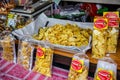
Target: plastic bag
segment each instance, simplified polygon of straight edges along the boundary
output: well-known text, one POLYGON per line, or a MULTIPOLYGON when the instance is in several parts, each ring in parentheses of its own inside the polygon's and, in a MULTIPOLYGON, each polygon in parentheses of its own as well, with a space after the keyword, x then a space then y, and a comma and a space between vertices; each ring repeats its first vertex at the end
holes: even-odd
POLYGON ((2 51, 2 58, 8 61, 16 63, 16 56, 15 43, 15 39, 12 35, 11 36, 9 31, 8 31, 3 31, 0 35, 1 36, 0 40, 0 44, 3 50, 2 51))
POLYGON ((104 58, 99 60, 97 66, 96 72, 94 78, 94 80, 118 80, 116 79, 117 71, 117 66, 115 62, 109 57, 104 57, 104 58))
POLYGON ((119 16, 119 12, 104 12, 103 15, 104 16, 107 18, 108 18, 109 22, 108 23, 108 28, 107 33, 108 31, 107 44, 107 52, 110 53, 116 53, 117 47, 118 38, 119 34, 119 20, 118 22, 119 16))
POLYGON ((95 58, 99 59, 100 58, 104 57, 106 53, 107 45, 107 41, 106 43, 107 39, 107 34, 108 22, 106 18, 102 17, 96 17, 94 20, 94 28, 93 33, 92 46, 92 57, 95 58))
POLYGON ((37 48, 35 49, 37 49, 36 53, 36 57, 35 64, 33 68, 33 72, 34 71, 38 72, 46 76, 51 77, 52 71, 52 65, 53 55, 53 51, 51 47, 46 45, 47 44, 38 44, 37 48))
POLYGON ((30 69, 32 69, 33 57, 33 53, 34 47, 30 41, 30 38, 26 36, 24 36, 21 41, 20 39, 19 42, 18 50, 19 48, 18 53, 18 62, 17 60, 18 64, 20 64, 26 69, 32 70, 30 69))
POLYGON ((70 69, 68 77, 68 80, 89 80, 87 79, 88 77, 89 63, 89 60, 87 55, 82 53, 83 54, 80 53, 78 53, 74 55, 72 60, 70 69))

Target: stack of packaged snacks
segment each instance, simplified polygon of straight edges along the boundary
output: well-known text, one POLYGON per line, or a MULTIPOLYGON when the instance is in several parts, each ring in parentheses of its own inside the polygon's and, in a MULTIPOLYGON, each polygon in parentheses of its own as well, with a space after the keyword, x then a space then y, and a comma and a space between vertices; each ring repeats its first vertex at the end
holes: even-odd
POLYGON ((117 73, 117 66, 115 62, 109 57, 105 57, 103 58, 98 61, 97 68, 95 73, 94 80, 118 80, 116 79, 117 73))
POLYGON ((0 41, 0 46, 1 46, 3 50, 2 51, 2 58, 8 61, 16 63, 16 55, 15 44, 15 40, 13 36, 9 34, 11 33, 8 31, 3 31, 0 35, 1 36, 0 41))
POLYGON ((26 69, 27 69, 31 70, 32 68, 33 58, 33 54, 34 48, 31 43, 28 37, 24 36, 26 37, 23 37, 20 41, 19 39, 19 43, 18 50, 19 48, 18 53, 18 59, 17 60, 18 64, 20 64, 26 69))
POLYGON ((108 31, 107 29, 108 34, 107 37, 108 35, 107 40, 107 51, 105 52, 110 53, 116 53, 117 48, 117 44, 119 33, 119 12, 104 12, 103 15, 104 17, 108 18, 108 31))
POLYGON ((53 55, 53 51, 51 47, 46 45, 47 44, 40 44, 37 46, 36 57, 35 64, 33 68, 33 71, 35 71, 40 73, 46 76, 51 77, 52 71, 52 65, 53 55))
POLYGON ((99 16, 101 17, 95 17, 94 20, 94 27, 93 34, 92 38, 93 36, 92 45, 92 57, 98 59, 104 57, 106 53, 107 45, 106 40, 107 42, 107 34, 108 22, 107 18, 103 17, 99 16))
POLYGON ((80 53, 78 53, 74 55, 72 60, 70 70, 68 76, 68 80, 89 80, 87 79, 88 77, 89 63, 89 60, 87 56, 88 55, 81 53, 83 54, 80 53))

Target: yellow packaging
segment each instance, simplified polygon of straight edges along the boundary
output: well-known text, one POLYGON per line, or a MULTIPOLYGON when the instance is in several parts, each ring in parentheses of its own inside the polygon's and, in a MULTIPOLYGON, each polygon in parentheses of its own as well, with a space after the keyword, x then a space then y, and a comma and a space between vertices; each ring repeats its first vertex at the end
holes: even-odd
POLYGON ((33 72, 34 71, 38 72, 46 76, 51 77, 52 75, 52 65, 53 55, 53 51, 50 47, 42 46, 39 45, 37 48, 36 57, 35 64, 33 68, 33 72))
POLYGON ((103 15, 104 17, 108 18, 108 28, 107 33, 108 31, 107 42, 107 51, 105 52, 110 53, 116 53, 117 48, 117 44, 119 33, 119 12, 104 12, 103 15))
POLYGON ((83 54, 79 53, 77 55, 76 53, 73 57, 71 64, 70 70, 68 76, 68 80, 89 80, 87 79, 88 75, 89 65, 89 60, 87 56, 85 55, 87 54, 83 54))
POLYGON ((107 18, 99 16, 100 17, 95 17, 94 20, 94 27, 93 34, 92 38, 93 36, 92 45, 92 57, 95 58, 99 59, 100 58, 104 57, 106 53, 107 45, 106 43, 107 39, 107 34, 108 22, 107 18))

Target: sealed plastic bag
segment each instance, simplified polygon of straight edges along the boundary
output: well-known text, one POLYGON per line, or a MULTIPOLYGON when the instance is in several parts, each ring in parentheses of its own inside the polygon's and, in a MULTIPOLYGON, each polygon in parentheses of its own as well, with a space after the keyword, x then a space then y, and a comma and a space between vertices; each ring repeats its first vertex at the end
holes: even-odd
POLYGON ((117 71, 117 66, 115 62, 109 57, 104 57, 104 58, 99 60, 97 66, 96 72, 95 73, 94 80, 118 80, 116 79, 117 71))
POLYGON ((15 44, 15 38, 11 35, 9 31, 3 31, 0 35, 1 36, 0 40, 0 44, 3 50, 2 51, 2 58, 8 61, 16 63, 16 57, 15 44))
POLYGON ((33 57, 33 53, 34 47, 33 47, 29 37, 25 36, 21 39, 23 40, 19 40, 19 43, 18 50, 19 48, 18 53, 18 60, 17 58, 18 62, 17 60, 18 64, 20 64, 26 69, 32 70, 30 69, 32 69, 33 57))
POLYGON ((88 77, 89 63, 89 60, 87 56, 88 55, 81 53, 83 54, 80 53, 78 53, 74 55, 72 60, 70 69, 68 77, 68 80, 89 80, 87 79, 88 77))
POLYGON ((108 21, 106 18, 102 17, 95 17, 94 22, 93 38, 92 41, 92 57, 95 58, 99 59, 100 58, 104 57, 106 53, 107 45, 107 41, 106 43, 107 39, 107 35, 108 21))
POLYGON ((117 47, 118 38, 119 34, 119 12, 104 12, 103 15, 104 17, 108 18, 108 31, 107 29, 108 34, 107 37, 108 35, 107 40, 107 52, 110 53, 116 53, 117 47))
POLYGON ((52 48, 49 48, 51 47, 46 45, 46 44, 38 44, 36 53, 36 57, 35 64, 33 68, 33 71, 35 71, 40 73, 46 76, 51 77, 52 71, 52 64, 53 56, 53 52, 52 48))

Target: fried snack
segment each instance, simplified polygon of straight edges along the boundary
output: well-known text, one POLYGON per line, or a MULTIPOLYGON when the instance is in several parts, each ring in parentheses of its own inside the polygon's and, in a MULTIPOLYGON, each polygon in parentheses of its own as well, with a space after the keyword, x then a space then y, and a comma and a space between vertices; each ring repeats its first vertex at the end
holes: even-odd
POLYGON ((94 80, 118 80, 116 79, 117 75, 117 66, 115 62, 109 57, 105 57, 103 58, 98 60, 97 67, 94 77, 94 80))
POLYGON ((2 56, 4 60, 5 58, 5 60, 13 62, 14 61, 15 49, 15 44, 14 39, 13 39, 9 36, 5 36, 5 38, 4 39, 0 41, 1 43, 1 45, 3 49, 2 56))
POLYGON ((72 60, 70 70, 68 76, 68 80, 89 80, 87 79, 88 77, 88 72, 89 64, 89 60, 86 54, 78 53, 74 55, 72 60))
POLYGON ((83 65, 83 69, 82 73, 76 72, 75 70, 71 69, 68 76, 68 80, 89 80, 87 79, 88 75, 88 68, 84 66, 83 65))
POLYGON ((18 63, 22 65, 25 69, 30 69, 30 64, 33 64, 31 63, 31 59, 32 53, 31 55, 32 51, 32 46, 28 43, 30 42, 23 41, 21 42, 20 43, 20 48, 18 52, 18 63))
POLYGON ((38 34, 34 34, 33 37, 38 40, 47 40, 51 43, 56 44, 67 46, 75 46, 80 47, 86 45, 84 46, 88 45, 90 35, 92 34, 92 30, 90 29, 85 29, 81 28, 74 24, 73 25, 71 24, 62 25, 60 24, 56 24, 56 25, 46 28, 40 28, 38 34))
POLYGON ((51 77, 51 73, 53 73, 51 71, 52 65, 53 51, 53 50, 49 48, 45 48, 44 53, 44 58, 40 58, 40 57, 36 55, 36 59, 34 69, 33 67, 33 71, 39 72, 40 73, 49 77, 51 77))
POLYGON ((107 34, 106 30, 94 30, 93 33, 92 47, 92 57, 95 58, 99 59, 100 58, 104 57, 106 53, 107 45, 106 47, 107 43, 106 45, 107 38, 107 34))
POLYGON ((107 31, 108 31, 107 45, 107 52, 110 53, 116 53, 117 45, 118 37, 119 33, 119 29, 118 28, 110 27, 109 27, 107 31))

